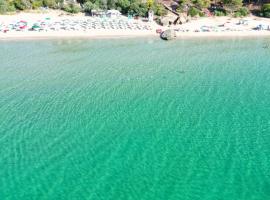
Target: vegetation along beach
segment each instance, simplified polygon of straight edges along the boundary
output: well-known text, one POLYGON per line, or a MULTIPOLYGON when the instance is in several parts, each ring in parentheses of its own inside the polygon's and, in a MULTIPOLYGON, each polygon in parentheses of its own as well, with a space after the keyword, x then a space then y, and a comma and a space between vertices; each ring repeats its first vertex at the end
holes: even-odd
POLYGON ((270 1, 209 0, 82 0, 0 0, 0 200, 270 200, 270 23, 270 1))

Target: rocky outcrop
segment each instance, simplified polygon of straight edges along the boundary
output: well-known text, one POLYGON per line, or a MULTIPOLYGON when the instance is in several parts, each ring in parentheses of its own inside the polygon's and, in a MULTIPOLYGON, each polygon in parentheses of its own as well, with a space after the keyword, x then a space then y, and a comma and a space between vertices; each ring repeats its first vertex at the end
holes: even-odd
POLYGON ((186 14, 188 13, 178 13, 178 15, 176 15, 173 13, 168 13, 166 16, 160 19, 160 23, 162 26, 177 25, 186 23, 190 21, 191 19, 191 17, 186 14))
POLYGON ((172 15, 168 15, 162 18, 161 19, 160 21, 162 26, 167 26, 172 25, 177 18, 176 16, 172 15))
POLYGON ((161 33, 160 37, 165 40, 171 40, 176 38, 176 32, 172 29, 167 29, 169 30, 165 30, 165 31, 161 33))
POLYGON ((190 16, 189 16, 185 13, 181 13, 174 22, 173 24, 175 25, 182 24, 189 22, 191 20, 190 16))

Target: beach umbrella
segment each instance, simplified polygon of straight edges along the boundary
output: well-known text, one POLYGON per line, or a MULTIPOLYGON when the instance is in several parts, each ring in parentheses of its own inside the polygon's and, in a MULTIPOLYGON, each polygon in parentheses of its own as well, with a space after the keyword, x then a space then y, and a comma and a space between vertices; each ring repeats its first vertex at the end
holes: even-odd
POLYGON ((36 24, 35 23, 32 27, 32 29, 36 29, 40 28, 40 26, 36 24))
POLYGON ((4 34, 5 33, 10 30, 9 29, 8 27, 4 27, 3 30, 4 34))
POLYGON ((18 25, 21 27, 27 26, 27 22, 23 20, 21 20, 18 25))
POLYGON ((21 29, 26 29, 27 26, 25 25, 23 26, 18 27, 21 29))

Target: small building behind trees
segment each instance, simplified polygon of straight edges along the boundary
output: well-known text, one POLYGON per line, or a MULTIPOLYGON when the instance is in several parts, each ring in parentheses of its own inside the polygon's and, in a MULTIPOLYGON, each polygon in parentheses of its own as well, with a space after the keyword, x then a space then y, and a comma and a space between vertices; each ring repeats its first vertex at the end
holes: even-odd
POLYGON ((121 16, 121 13, 117 10, 109 10, 106 12, 106 16, 110 18, 116 18, 121 16))

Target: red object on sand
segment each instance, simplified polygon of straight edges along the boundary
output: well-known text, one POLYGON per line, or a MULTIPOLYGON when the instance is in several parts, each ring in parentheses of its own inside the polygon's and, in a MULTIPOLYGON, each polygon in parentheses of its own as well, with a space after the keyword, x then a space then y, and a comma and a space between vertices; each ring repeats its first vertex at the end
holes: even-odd
POLYGON ((156 29, 156 33, 162 33, 162 29, 156 29))

